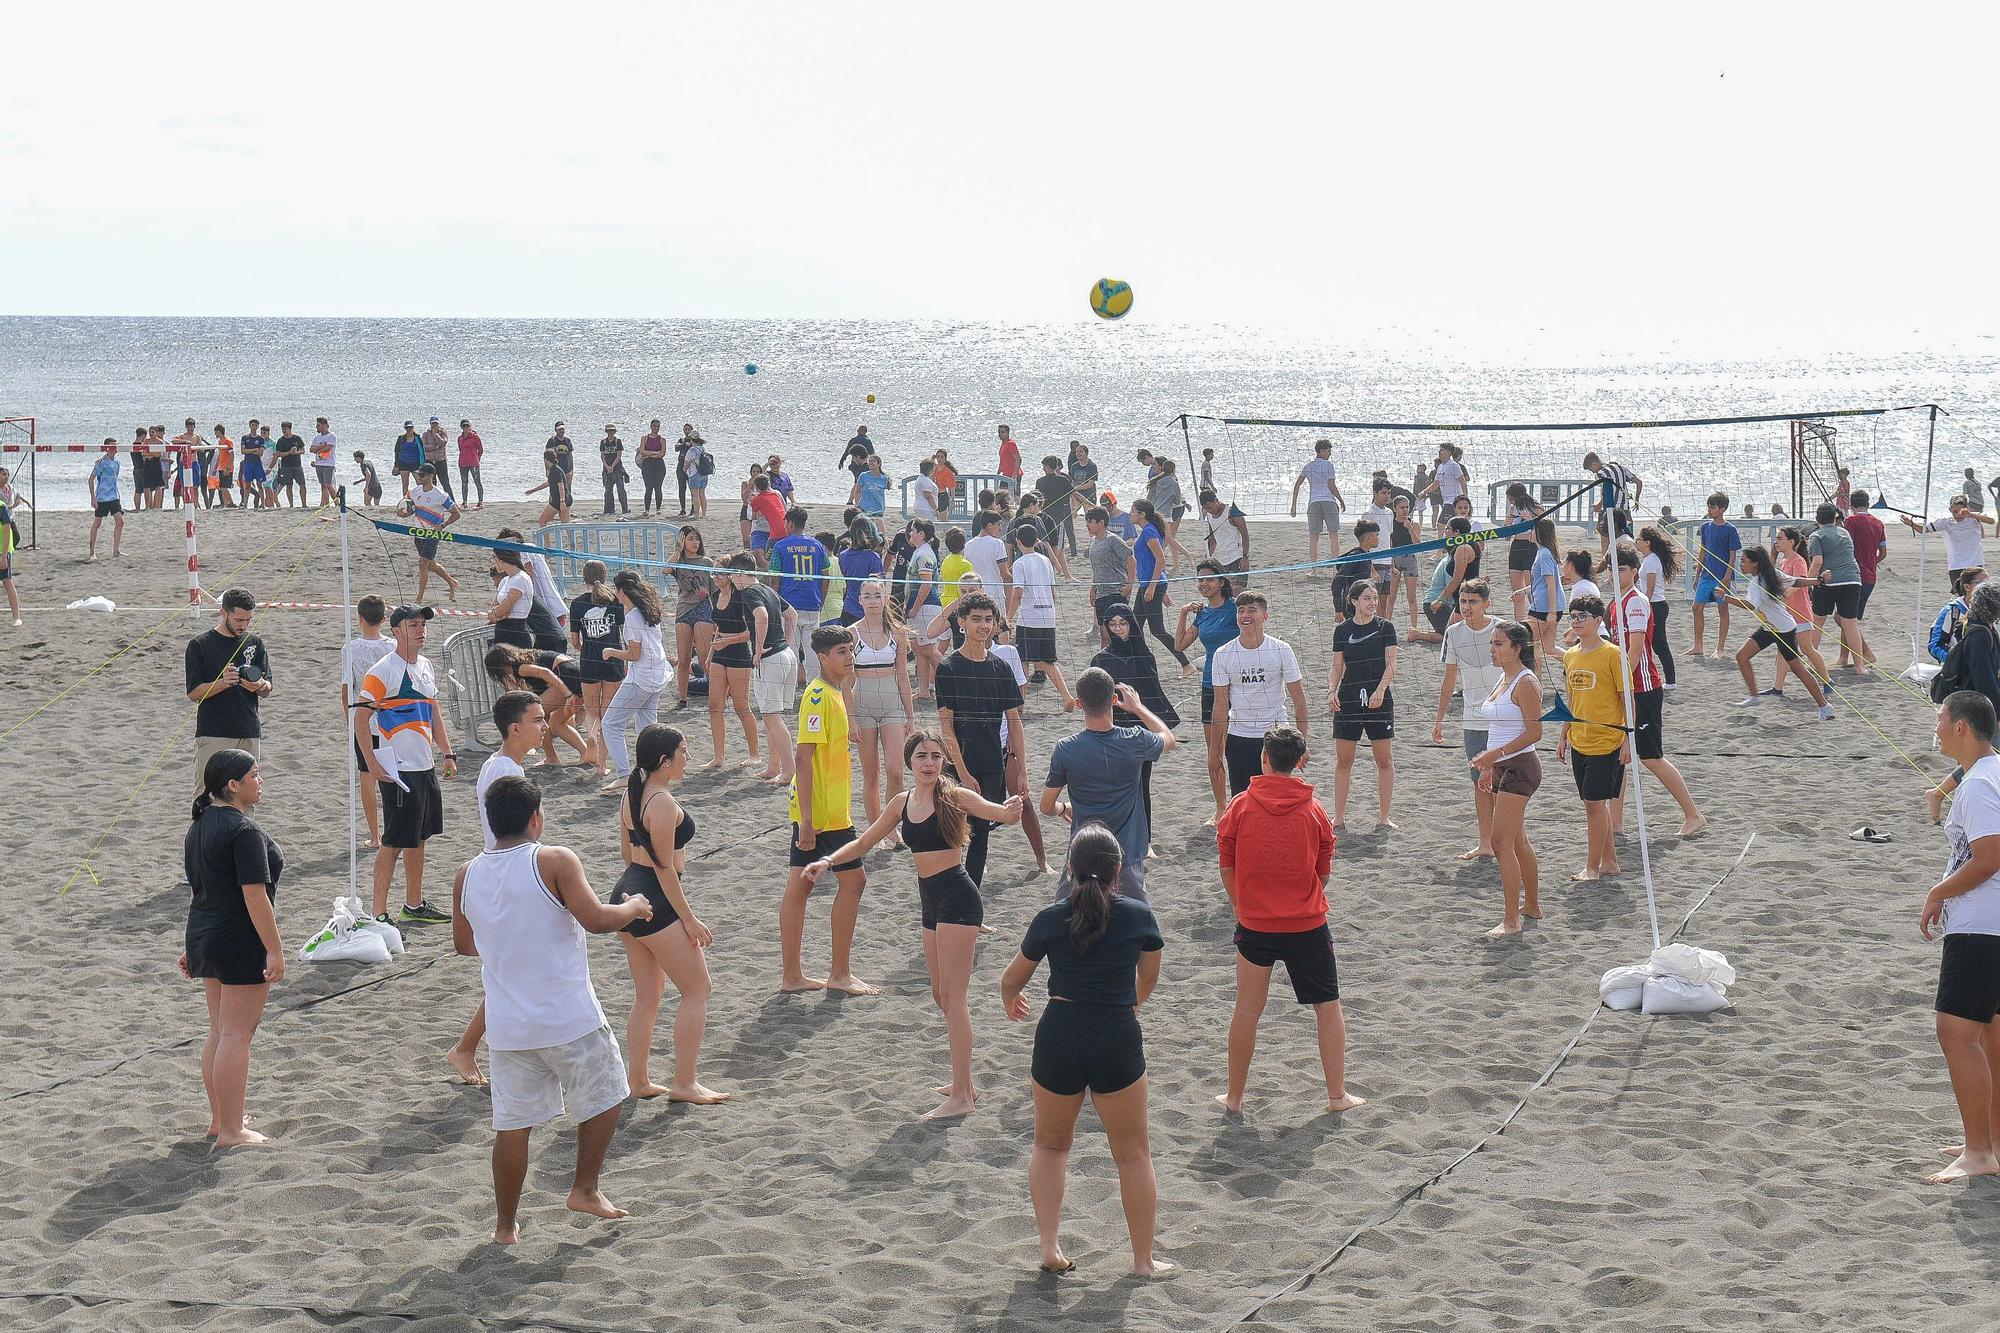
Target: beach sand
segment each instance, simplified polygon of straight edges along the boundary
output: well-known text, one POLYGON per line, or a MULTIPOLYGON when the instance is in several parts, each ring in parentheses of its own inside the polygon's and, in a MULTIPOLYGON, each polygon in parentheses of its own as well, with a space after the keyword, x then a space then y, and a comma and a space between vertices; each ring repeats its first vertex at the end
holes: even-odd
MULTIPOLYGON (((1028 1191, 1030 1025, 1003 1019, 996 983, 1032 913, 1051 896, 1017 831, 996 832, 973 1000, 980 1110, 957 1124, 920 1123, 946 1073, 943 1023, 928 1001, 912 875, 901 853, 871 855, 856 961, 882 997, 778 996, 775 925, 786 834, 783 796, 740 770, 688 778, 680 795, 700 823, 688 893, 716 936, 704 1080, 738 1099, 718 1109, 629 1103, 603 1181, 630 1219, 588 1222, 562 1209, 574 1140, 566 1121, 538 1133, 517 1248, 493 1248, 486 1092, 455 1083, 442 1058, 479 999, 477 964, 452 956, 447 928, 411 927, 406 957, 377 967, 291 963, 254 1047, 248 1105, 273 1146, 218 1154, 206 1145, 197 1053, 206 1029, 200 990, 174 973, 187 900, 177 872, 193 783, 181 650, 211 619, 127 609, 111 616, 31 609, 26 628, 0 632, 0 749, 9 807, 0 1129, 0 1322, 9 1328, 852 1329, 1224 1328, 1256 1309, 1269 1328, 1994 1327, 2000 1315, 2000 1181, 1923 1186, 1958 1126, 1931 1027, 1937 953, 1915 931, 1920 900, 1945 858, 1909 763, 1940 774, 1922 692, 1839 674, 1839 718, 1822 725, 1799 697, 1742 710, 1733 662, 1686 662, 1667 709, 1668 745, 1713 824, 1706 837, 1681 842, 1663 789, 1646 788, 1661 923, 1669 933, 1711 887, 1684 938, 1726 952, 1741 973, 1729 1010, 1697 1019, 1599 1011, 1598 974, 1649 952, 1638 844, 1624 839, 1622 880, 1573 888, 1583 816, 1549 738, 1529 826, 1542 858, 1545 920, 1511 943, 1481 938, 1500 912, 1496 870, 1453 859, 1470 841, 1470 791, 1453 723, 1442 749, 1426 744, 1440 671, 1431 651, 1405 651, 1400 676, 1399 833, 1373 832, 1374 776, 1364 756, 1331 890, 1357 1111, 1327 1115, 1311 1024, 1276 978, 1242 1119, 1217 1108, 1233 985, 1231 917, 1215 873, 1194 681, 1167 680, 1187 720, 1155 779, 1154 902, 1168 941, 1162 984, 1145 1010, 1162 1251, 1187 1267, 1170 1283, 1133 1281, 1113 1166, 1089 1111, 1078 1129, 1063 1233, 1076 1273, 1039 1275, 1028 1191), (1888 846, 1848 841, 1861 823, 1890 832, 1888 846)), ((339 613, 260 612, 278 683, 264 710, 266 797, 256 816, 287 854, 277 914, 294 953, 347 885, 345 742, 336 690, 339 613)), ((101 592, 135 609, 185 600, 182 525, 171 513, 134 517, 125 561, 81 564, 83 515, 48 514, 16 580, 30 608, 101 592)), ((204 582, 275 600, 339 600, 336 526, 281 513, 202 516, 204 582)), ((614 805, 578 770, 542 771, 548 838, 577 848, 600 894, 618 875, 614 805)), ((1274 630, 1300 648, 1320 736, 1330 633, 1324 579, 1273 576, 1274 630)), ((1908 661, 1917 547, 1897 540, 1868 621, 1886 663, 1908 661)), ((437 902, 478 838, 470 770, 453 783, 428 882, 437 902)), ((354 590, 406 596, 415 578, 406 543, 355 529, 354 590)), ((631 987, 618 943, 599 938, 591 949, 596 986, 621 1040, 631 987)), ((1029 700, 1032 781, 1074 725, 1040 688, 1029 700)), ((1257 561, 1303 553, 1297 528, 1257 524, 1257 561)), ((1066 592, 1064 665, 1086 663, 1080 595, 1066 592)), ((483 558, 453 549, 469 606, 487 601, 483 558)), ((807 927, 808 965, 825 965, 828 898, 817 895, 807 927)), ((475 532, 534 517, 528 506, 496 506, 467 520, 475 532)), ((671 991, 654 1046, 655 1074, 671 1068, 671 991)), ((707 716, 668 714, 705 752, 707 716)), ((1331 748, 1306 773, 1330 803, 1331 748)), ((1673 644, 1689 638, 1685 602, 1673 607, 1673 644)))

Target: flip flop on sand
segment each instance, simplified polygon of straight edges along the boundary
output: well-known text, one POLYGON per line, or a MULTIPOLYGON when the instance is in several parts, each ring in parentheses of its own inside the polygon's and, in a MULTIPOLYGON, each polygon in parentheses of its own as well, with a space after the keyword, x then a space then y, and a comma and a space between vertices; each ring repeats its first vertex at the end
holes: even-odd
POLYGON ((1871 826, 1863 825, 1852 832, 1848 835, 1851 840, 1876 844, 1884 844, 1892 841, 1892 835, 1878 831, 1871 826))

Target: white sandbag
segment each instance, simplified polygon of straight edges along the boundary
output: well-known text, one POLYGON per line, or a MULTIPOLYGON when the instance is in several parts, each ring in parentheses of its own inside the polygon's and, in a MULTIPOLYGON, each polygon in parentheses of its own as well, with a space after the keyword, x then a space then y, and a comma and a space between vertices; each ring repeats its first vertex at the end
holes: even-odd
POLYGON ((391 956, 389 946, 380 935, 364 929, 356 929, 356 921, 345 900, 336 899, 334 914, 323 930, 300 947, 300 961, 321 962, 346 961, 369 962, 388 962, 391 956))
POLYGON ((371 916, 360 898, 351 896, 336 901, 353 919, 355 929, 381 936, 392 956, 405 953, 405 945, 399 929, 391 923, 371 916))
POLYGON ((1723 954, 1684 943, 1673 943, 1656 950, 1650 959, 1656 975, 1673 976, 1696 984, 1711 983, 1724 988, 1737 980, 1736 972, 1723 954))
POLYGON ((1600 998, 1605 1005, 1615 1010, 1633 1010, 1641 1006, 1645 982, 1654 974, 1649 963, 1613 968, 1604 974, 1600 983, 1600 998))
POLYGON ((115 604, 109 599, 100 595, 92 595, 69 603, 66 609, 74 611, 86 611, 108 613, 115 611, 115 604))
POLYGON ((1729 1004, 1720 985, 1712 983, 1694 983, 1675 976, 1654 976, 1645 983, 1641 1008, 1645 1014, 1696 1014, 1712 1012, 1729 1004))

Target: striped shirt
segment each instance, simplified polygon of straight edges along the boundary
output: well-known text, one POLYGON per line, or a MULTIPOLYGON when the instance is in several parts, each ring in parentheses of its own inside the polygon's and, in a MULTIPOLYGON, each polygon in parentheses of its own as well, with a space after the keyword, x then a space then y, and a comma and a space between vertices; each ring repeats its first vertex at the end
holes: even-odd
POLYGON ((410 498, 417 527, 437 528, 442 526, 446 518, 457 507, 450 495, 438 488, 420 488, 412 491, 410 498))
MULTIPOLYGON (((1640 637, 1641 649, 1637 654, 1628 653, 1634 695, 1663 688, 1663 678, 1651 644, 1652 611, 1648 597, 1635 586, 1620 596, 1612 609, 1613 630, 1621 636, 1635 635, 1640 637)), ((1629 647, 1621 637, 1620 644, 1629 647)))
POLYGON ((377 707, 372 720, 372 732, 393 751, 400 771, 418 771, 434 767, 433 742, 437 702, 437 687, 432 664, 421 655, 410 663, 393 650, 367 671, 362 680, 360 696, 377 707))
POLYGON ((1631 503, 1630 490, 1638 479, 1631 469, 1618 462, 1606 461, 1601 464, 1599 478, 1604 486, 1605 508, 1613 510, 1629 510, 1631 503))

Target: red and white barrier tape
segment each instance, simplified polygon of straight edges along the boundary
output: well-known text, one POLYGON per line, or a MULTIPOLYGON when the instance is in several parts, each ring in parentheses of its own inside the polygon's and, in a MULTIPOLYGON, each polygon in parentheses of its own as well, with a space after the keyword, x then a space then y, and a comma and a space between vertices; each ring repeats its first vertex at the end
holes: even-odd
POLYGON ((101 451, 102 445, 75 444, 77 445, 0 445, 0 453, 92 453, 101 451))

